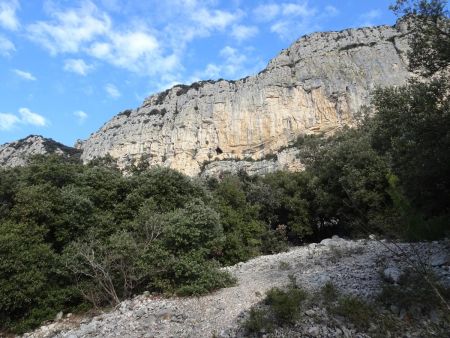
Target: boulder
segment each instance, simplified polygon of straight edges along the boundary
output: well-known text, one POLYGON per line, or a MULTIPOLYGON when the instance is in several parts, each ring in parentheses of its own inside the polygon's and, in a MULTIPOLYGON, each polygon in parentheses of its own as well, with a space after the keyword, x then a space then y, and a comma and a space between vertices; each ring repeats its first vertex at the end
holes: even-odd
POLYGON ((396 267, 389 267, 385 269, 384 268, 383 275, 384 279, 388 282, 397 284, 399 281, 402 274, 402 272, 396 267))

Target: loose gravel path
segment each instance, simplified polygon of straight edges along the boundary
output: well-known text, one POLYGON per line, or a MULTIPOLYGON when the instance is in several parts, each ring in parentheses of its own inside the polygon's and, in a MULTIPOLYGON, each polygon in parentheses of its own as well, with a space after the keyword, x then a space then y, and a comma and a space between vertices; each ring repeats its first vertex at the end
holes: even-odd
MULTIPOLYGON (((404 260, 395 256, 386 246, 399 250, 392 244, 371 240, 348 241, 340 238, 325 239, 322 243, 294 248, 287 252, 268 256, 264 256, 227 268, 237 279, 236 286, 223 289, 209 295, 196 298, 156 298, 141 296, 123 302, 113 311, 91 318, 86 318, 78 322, 66 316, 52 324, 45 326, 25 336, 30 338, 63 337, 71 338, 92 337, 209 337, 232 337, 239 321, 251 307, 262 300, 266 291, 271 288, 285 286, 293 276, 298 285, 310 290, 316 290, 329 281, 333 282, 338 289, 345 293, 355 294, 369 298, 379 291, 382 278, 382 271, 387 267, 404 269, 404 260)), ((430 261, 440 259, 445 263, 435 267, 438 274, 450 284, 450 267, 442 256, 449 252, 449 241, 431 243, 415 244, 414 250, 418 251, 423 259, 430 261)), ((411 251, 410 244, 399 244, 406 251, 411 251)))

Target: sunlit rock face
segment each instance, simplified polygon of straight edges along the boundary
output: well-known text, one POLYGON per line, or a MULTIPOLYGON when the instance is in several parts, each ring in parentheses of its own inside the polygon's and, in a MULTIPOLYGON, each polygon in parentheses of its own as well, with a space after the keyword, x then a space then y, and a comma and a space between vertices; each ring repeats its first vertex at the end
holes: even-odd
POLYGON ((210 177, 220 178, 224 173, 237 174, 244 172, 250 175, 254 175, 263 176, 267 174, 282 170, 286 170, 296 172, 301 171, 305 168, 299 157, 299 152, 297 148, 292 148, 279 151, 275 154, 261 160, 251 160, 249 157, 242 160, 223 160, 213 161, 209 163, 206 162, 201 169, 201 176, 204 178, 212 178, 210 177))
MULTIPOLYGON (((404 84, 410 75, 407 69, 407 30, 400 23, 393 27, 385 26, 357 29, 350 29, 339 32, 315 33, 301 38, 271 61, 259 74, 236 81, 223 80, 198 82, 188 86, 177 86, 147 98, 141 107, 118 114, 82 144, 84 162, 110 154, 122 168, 132 163, 146 161, 153 165, 163 165, 180 171, 191 176, 198 175, 203 168, 219 172, 237 164, 230 160, 244 160, 253 164, 243 167, 255 171, 260 164, 252 161, 264 159, 269 154, 274 154, 291 143, 301 134, 331 133, 344 125, 352 126, 361 107, 369 104, 372 91, 378 87, 404 84)), ((290 167, 276 160, 274 165, 266 163, 268 167, 301 170, 302 166, 298 162, 290 167)))
POLYGON ((13 167, 25 165, 30 157, 37 155, 42 155, 55 154, 66 157, 79 158, 81 151, 74 148, 68 147, 53 140, 36 135, 32 135, 20 140, 0 145, 0 167, 13 167))

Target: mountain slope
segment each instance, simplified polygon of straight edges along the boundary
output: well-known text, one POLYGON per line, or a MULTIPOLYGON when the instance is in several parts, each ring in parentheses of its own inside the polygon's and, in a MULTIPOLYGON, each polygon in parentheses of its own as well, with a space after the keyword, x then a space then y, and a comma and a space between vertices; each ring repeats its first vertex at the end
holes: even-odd
POLYGON ((339 32, 316 33, 303 37, 281 53, 259 74, 236 81, 205 81, 194 83, 189 86, 179 85, 146 99, 141 107, 120 113, 84 142, 82 160, 86 162, 108 154, 117 160, 120 168, 134 162, 146 161, 152 165, 165 165, 189 175, 198 175, 206 162, 216 161, 215 170, 220 169, 222 160, 259 160, 287 145, 302 134, 329 133, 344 125, 354 125, 356 115, 361 107, 369 103, 371 90, 379 86, 403 85, 409 77, 406 58, 407 42, 405 24, 399 23, 393 27, 385 26, 346 30, 339 32))
POLYGON ((0 166, 11 167, 25 165, 30 156, 37 155, 56 154, 68 157, 79 157, 81 153, 80 150, 66 146, 53 140, 37 135, 32 135, 20 140, 0 145, 0 166))

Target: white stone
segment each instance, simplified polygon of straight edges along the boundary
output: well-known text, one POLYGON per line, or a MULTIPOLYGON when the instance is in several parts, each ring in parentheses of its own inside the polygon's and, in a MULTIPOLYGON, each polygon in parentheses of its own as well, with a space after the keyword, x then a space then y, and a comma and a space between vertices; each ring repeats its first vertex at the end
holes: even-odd
POLYGON ((314 337, 318 337, 320 334, 320 328, 316 326, 314 326, 308 329, 308 334, 314 337))
POLYGON ((61 311, 59 312, 58 313, 55 318, 56 321, 61 320, 63 317, 63 312, 61 311))
POLYGON ((430 259, 430 264, 435 267, 438 266, 447 265, 450 261, 449 256, 444 253, 440 253, 442 254, 437 254, 433 255, 430 259))
POLYGON ((271 61, 265 70, 254 76, 236 81, 205 81, 186 86, 177 86, 147 98, 141 107, 117 115, 84 142, 76 144, 83 149, 82 160, 86 162, 108 154, 115 158, 121 168, 142 159, 152 165, 161 165, 175 169, 189 175, 198 175, 206 161, 215 161, 214 165, 206 166, 212 176, 220 171, 244 169, 254 173, 264 173, 281 167, 291 170, 302 170, 301 160, 292 161, 292 153, 279 151, 294 142, 300 134, 329 134, 346 125, 355 125, 355 116, 362 106, 370 102, 372 91, 379 86, 403 85, 410 76, 406 66, 407 38, 401 24, 393 27, 385 26, 345 30, 340 32, 316 33, 301 38, 271 61), (279 155, 277 159, 263 160, 266 156, 275 153, 279 155), (252 160, 237 164, 232 160, 252 160))
POLYGON ((401 275, 401 271, 398 268, 394 267, 389 267, 385 269, 384 268, 383 275, 385 280, 392 283, 398 283, 400 279, 401 275))

